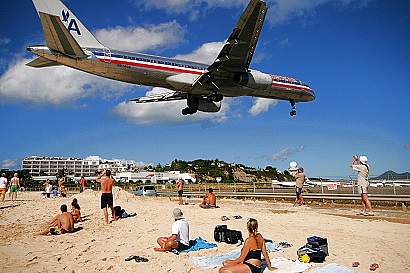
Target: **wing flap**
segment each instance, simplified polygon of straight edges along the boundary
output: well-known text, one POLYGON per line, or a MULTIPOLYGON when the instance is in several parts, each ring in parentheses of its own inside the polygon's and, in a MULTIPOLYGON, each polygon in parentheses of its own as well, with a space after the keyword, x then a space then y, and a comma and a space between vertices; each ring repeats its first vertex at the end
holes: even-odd
POLYGON ((183 93, 172 91, 166 91, 168 92, 158 93, 157 93, 139 98, 131 99, 131 101, 138 103, 156 102, 167 101, 179 100, 186 99, 186 94, 184 97, 183 93))
POLYGON ((87 57, 87 56, 74 38, 65 27, 58 16, 56 16, 41 12, 39 12, 40 19, 43 29, 46 41, 47 46, 51 49, 62 53, 69 56, 77 58, 83 58, 87 57))
POLYGON ((60 65, 60 64, 54 61, 49 60, 42 57, 39 57, 26 64, 28 66, 36 68, 41 68, 45 67, 54 66, 60 65))

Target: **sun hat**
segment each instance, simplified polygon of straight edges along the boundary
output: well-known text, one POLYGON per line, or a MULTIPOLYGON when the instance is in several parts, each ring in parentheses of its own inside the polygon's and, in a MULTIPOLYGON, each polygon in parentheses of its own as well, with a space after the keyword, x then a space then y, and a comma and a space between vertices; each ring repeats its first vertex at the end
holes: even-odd
POLYGON ((183 218, 183 214, 181 210, 179 208, 175 208, 173 211, 173 218, 176 220, 183 218))
POLYGON ((367 163, 368 159, 366 156, 360 156, 359 161, 360 159, 360 162, 364 164, 367 163))

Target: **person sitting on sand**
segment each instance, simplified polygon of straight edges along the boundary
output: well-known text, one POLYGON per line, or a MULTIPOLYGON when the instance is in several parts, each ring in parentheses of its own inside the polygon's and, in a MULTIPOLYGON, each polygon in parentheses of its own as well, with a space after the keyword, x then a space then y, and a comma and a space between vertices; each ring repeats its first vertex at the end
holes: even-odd
POLYGON ((160 246, 160 248, 154 248, 155 251, 160 252, 170 251, 174 249, 181 251, 185 250, 189 248, 189 224, 183 216, 182 211, 178 208, 173 209, 173 217, 175 221, 172 225, 172 235, 169 237, 158 237, 157 242, 160 246))
POLYGON ((202 203, 199 206, 202 208, 215 208, 216 206, 216 197, 214 193, 212 188, 210 188, 209 187, 208 192, 203 198, 203 199, 202 203))
POLYGON ((80 207, 76 198, 74 198, 71 205, 72 205, 71 215, 72 213, 74 220, 75 224, 76 223, 80 221, 80 222, 84 222, 83 221, 81 217, 80 207))
POLYGON ((74 219, 71 213, 67 212, 67 205, 63 204, 60 208, 62 214, 58 215, 49 221, 49 228, 39 234, 42 235, 46 235, 49 233, 55 235, 67 233, 70 233, 74 231, 74 219))
POLYGON ((239 258, 232 260, 227 260, 223 262, 223 267, 219 268, 219 273, 243 273, 241 272, 260 273, 261 271, 261 253, 264 257, 267 265, 268 270, 276 270, 277 268, 271 266, 271 262, 266 249, 265 241, 262 235, 258 231, 258 222, 256 219, 250 218, 247 223, 247 228, 249 236, 245 241, 242 249, 239 258))

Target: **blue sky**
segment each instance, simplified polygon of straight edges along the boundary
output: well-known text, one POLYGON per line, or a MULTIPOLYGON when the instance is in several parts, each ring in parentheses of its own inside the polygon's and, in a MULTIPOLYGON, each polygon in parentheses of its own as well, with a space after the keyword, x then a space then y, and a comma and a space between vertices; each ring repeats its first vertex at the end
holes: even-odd
MULTIPOLYGON (((3 23, 0 32, 0 168, 21 169, 21 160, 27 156, 60 156, 84 158, 90 155, 98 155, 104 158, 131 159, 140 162, 165 165, 173 160, 217 159, 261 168, 272 166, 284 171, 292 160, 304 167, 308 176, 333 177, 346 177, 355 173, 348 166, 354 154, 368 155, 372 176, 388 170, 399 172, 410 171, 410 1, 346 0, 319 0, 267 1, 269 11, 250 67, 264 72, 298 78, 311 86, 317 95, 314 102, 297 104, 298 115, 289 117, 290 106, 288 102, 244 97, 224 100, 221 112, 214 114, 200 113, 190 116, 182 116, 181 109, 187 106, 184 101, 139 105, 127 100, 157 91, 150 87, 135 86, 101 78, 63 67, 36 69, 23 65, 36 57, 25 50, 28 45, 45 44, 40 22, 33 4, 28 0, 0 1, 0 13, 3 23)), ((66 0, 65 4, 102 43, 111 48, 195 60, 212 63, 249 1, 183 0, 176 1, 168 0, 92 1, 66 0)))

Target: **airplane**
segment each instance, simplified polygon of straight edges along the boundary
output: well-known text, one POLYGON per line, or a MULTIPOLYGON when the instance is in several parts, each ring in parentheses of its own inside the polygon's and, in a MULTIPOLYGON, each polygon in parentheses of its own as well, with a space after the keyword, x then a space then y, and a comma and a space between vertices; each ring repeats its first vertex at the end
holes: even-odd
POLYGON ((290 101, 291 107, 290 116, 296 115, 296 102, 309 102, 315 100, 315 93, 308 85, 294 78, 265 73, 249 68, 260 34, 268 8, 265 2, 257 0, 250 1, 222 49, 212 64, 206 64, 151 55, 114 50, 102 45, 70 10, 60 0, 32 0, 40 18, 46 41, 46 45, 34 46, 28 46, 27 50, 39 57, 28 63, 28 66, 39 68, 62 65, 103 77, 133 84, 166 88, 165 92, 130 100, 140 103, 180 100, 186 99, 188 106, 181 111, 183 115, 193 114, 198 111, 207 112, 218 112, 221 108, 221 101, 226 97, 249 96, 290 101))

